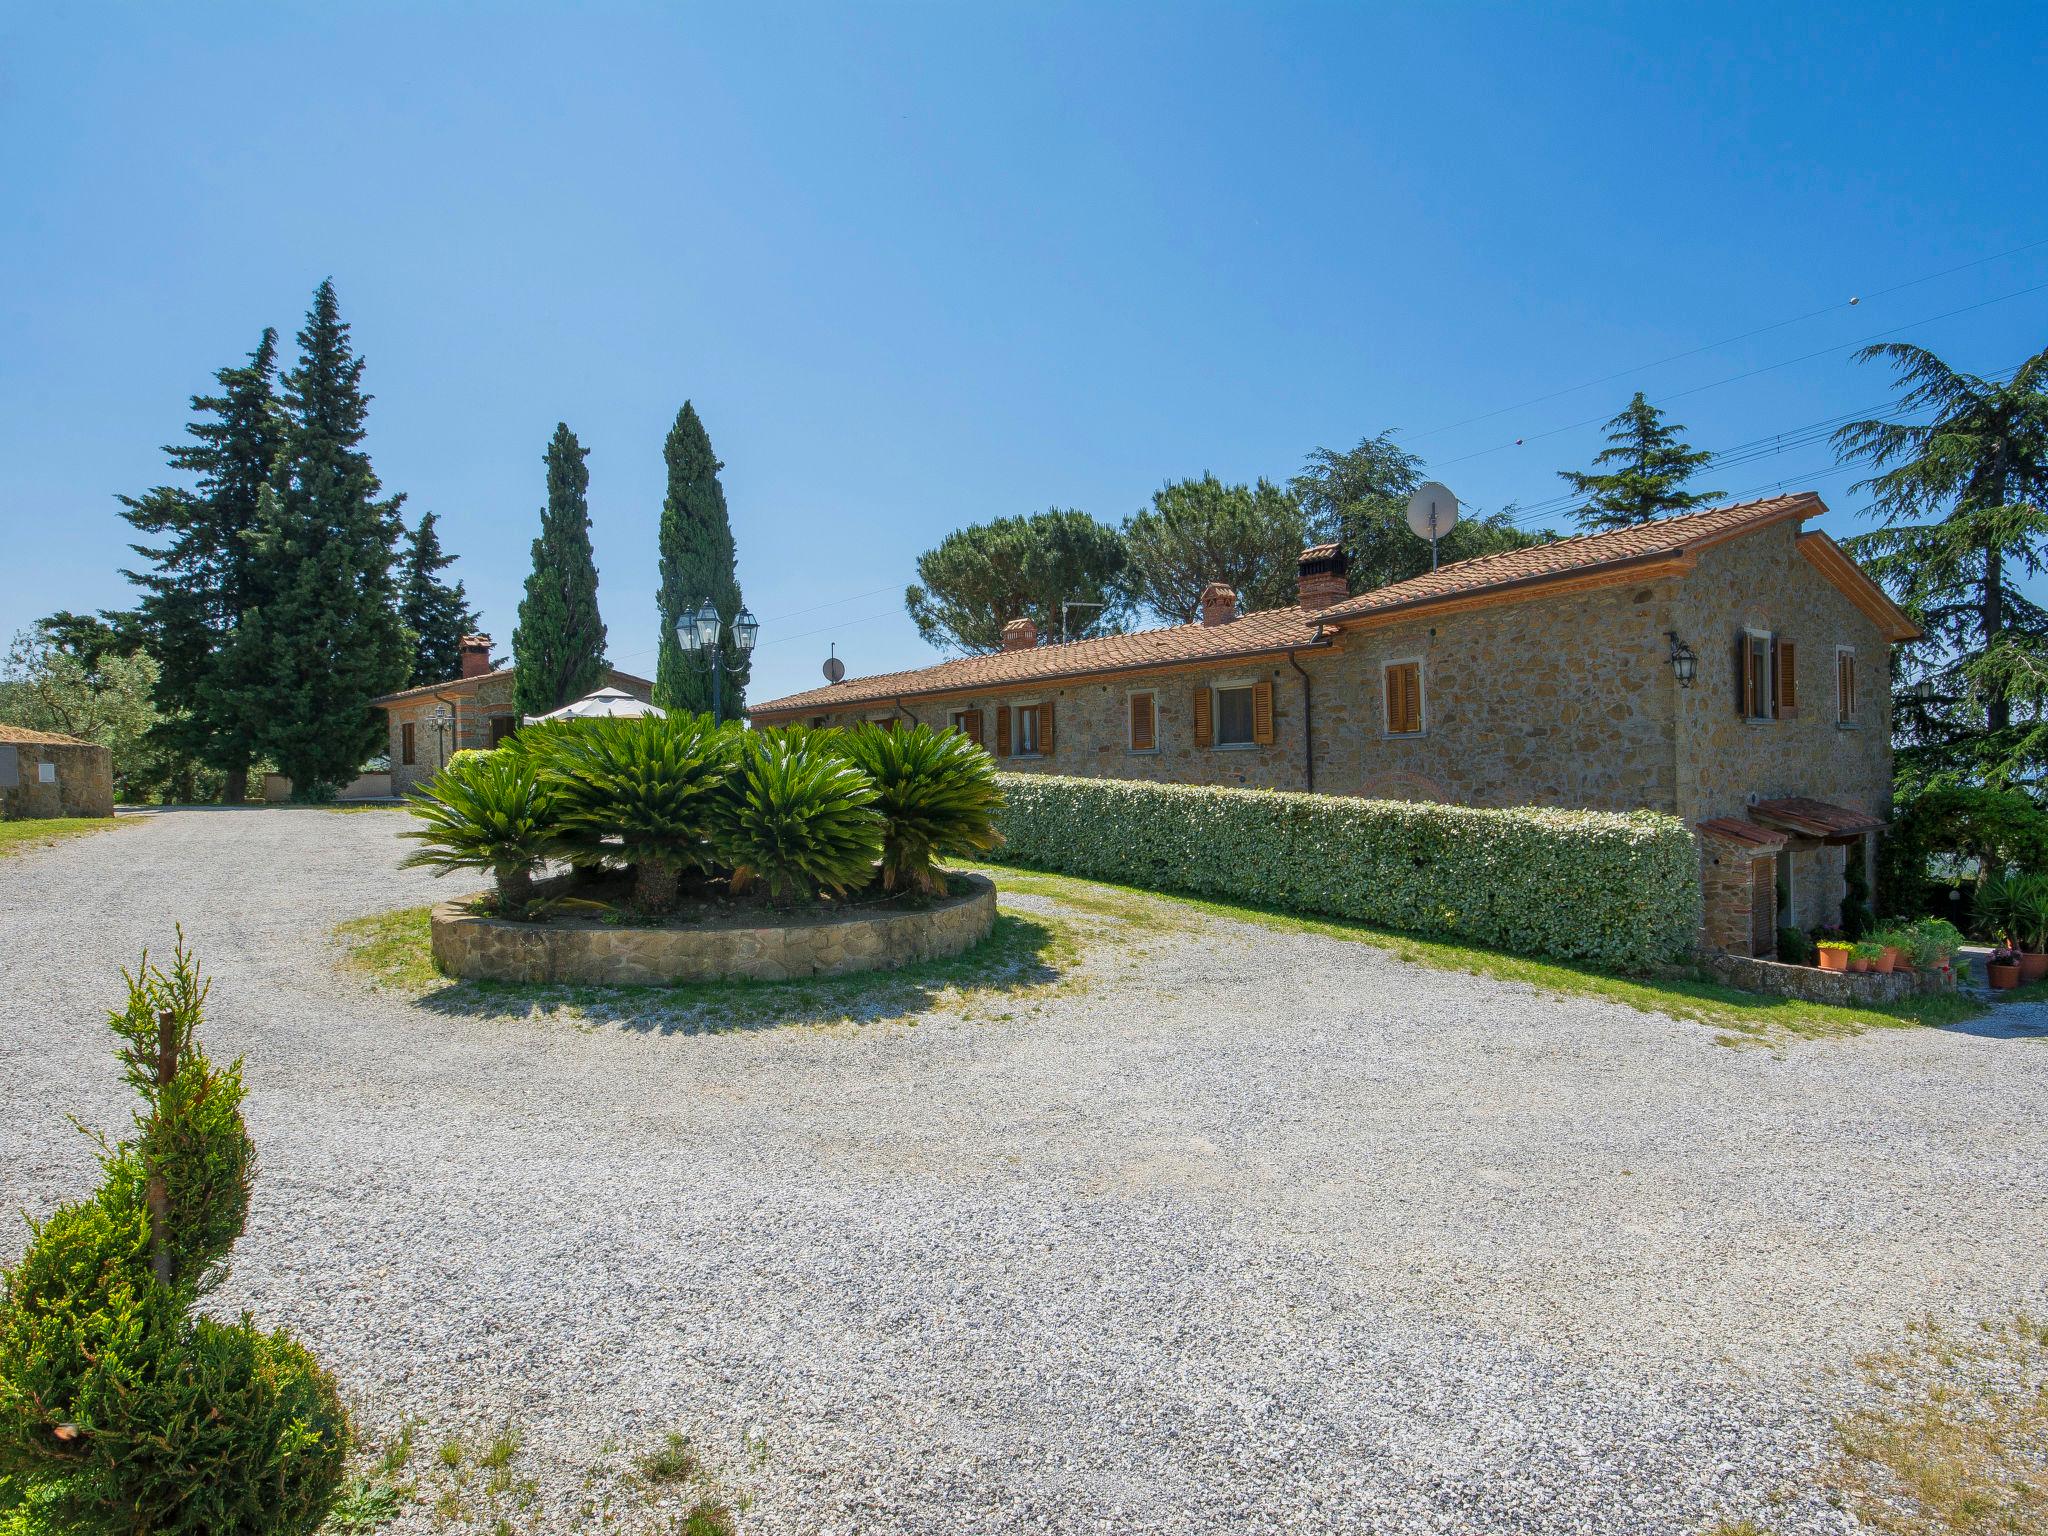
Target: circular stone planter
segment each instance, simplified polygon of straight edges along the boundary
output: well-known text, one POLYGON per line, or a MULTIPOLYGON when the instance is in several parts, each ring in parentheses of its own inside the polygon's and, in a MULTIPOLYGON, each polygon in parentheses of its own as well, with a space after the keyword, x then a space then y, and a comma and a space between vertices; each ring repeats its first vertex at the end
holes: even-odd
POLYGON ((783 980, 891 969, 916 961, 960 954, 990 934, 996 913, 996 887, 984 876, 964 876, 968 889, 915 910, 803 912, 722 917, 673 926, 637 927, 577 919, 528 924, 472 914, 463 902, 441 903, 430 914, 433 957, 446 974, 464 978, 540 983, 647 985, 728 979, 783 980))

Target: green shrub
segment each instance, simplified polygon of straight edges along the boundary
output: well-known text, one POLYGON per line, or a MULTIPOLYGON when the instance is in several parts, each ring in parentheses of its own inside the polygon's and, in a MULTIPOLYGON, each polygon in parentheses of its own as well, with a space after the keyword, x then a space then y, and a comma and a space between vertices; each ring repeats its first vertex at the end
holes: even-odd
POLYGON ((1026 775, 1000 775, 1004 804, 996 819, 1004 859, 1057 871, 1348 918, 1399 929, 1452 935, 1504 949, 1621 967, 1639 967, 1673 958, 1695 944, 1700 914, 1698 852, 1690 831, 1669 815, 1538 809, 1491 810, 1290 793, 1026 775))
POLYGON ((530 755, 500 751, 461 753, 409 797, 412 815, 422 824, 400 834, 424 844, 401 861, 402 866, 432 867, 439 876, 458 869, 487 870, 495 877, 501 908, 517 911, 531 898, 534 871, 561 843, 555 786, 541 775, 530 755))
POLYGON ((1795 926, 1779 926, 1776 936, 1776 957, 1781 962, 1792 964, 1810 965, 1815 963, 1815 948, 1812 938, 1795 926))
POLYGON ((716 725, 707 716, 650 716, 576 721, 575 728, 554 734, 546 746, 547 776, 559 793, 558 821, 563 832, 589 850, 602 845, 635 867, 635 903, 657 912, 674 905, 681 874, 707 865, 712 815, 733 766, 735 729, 716 725))
POLYGON ((760 882, 772 902, 784 904, 826 893, 837 895, 869 884, 882 850, 884 820, 874 807, 878 793, 868 776, 832 752, 800 738, 794 744, 779 731, 749 732, 743 739, 736 773, 721 796, 714 836, 719 858, 734 871, 736 887, 760 882))
POLYGON ((1953 956, 1963 943, 1963 935, 1953 924, 1944 919, 1928 917, 1911 925, 1911 959, 1916 969, 1933 967, 1953 956))
POLYGON ((885 820, 881 864, 884 889, 929 894, 940 885, 933 868, 935 858, 972 856, 986 852, 997 840, 992 817, 1002 801, 992 760, 986 752, 962 734, 921 726, 893 731, 866 724, 846 734, 839 747, 848 762, 868 775, 878 792, 875 807, 885 820))
POLYGON ((33 1224, 22 1262, 0 1275, 0 1476, 49 1529, 87 1536, 300 1536, 318 1528, 339 1486, 349 1436, 334 1384, 305 1350, 287 1336, 194 1314, 201 1293, 223 1275, 228 1250, 243 1228, 254 1164, 239 1108, 244 1093, 238 1067, 216 1069, 196 1045, 205 989, 182 942, 168 973, 144 961, 129 981, 129 1003, 109 1021, 126 1043, 120 1056, 143 1101, 132 1138, 103 1146, 104 1183, 96 1193, 33 1224))

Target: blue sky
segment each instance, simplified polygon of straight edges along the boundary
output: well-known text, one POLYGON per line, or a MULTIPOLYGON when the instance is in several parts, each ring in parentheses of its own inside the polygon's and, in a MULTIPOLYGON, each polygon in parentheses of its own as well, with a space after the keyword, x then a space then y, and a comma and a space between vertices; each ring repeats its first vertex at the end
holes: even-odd
MULTIPOLYGON (((1892 330, 1974 370, 2007 368, 2048 340, 2048 218, 2039 194, 2041 13, 2036 7, 944 6, 276 6, 10 7, 0 32, 0 637, 52 610, 127 604, 116 494, 157 484, 190 396, 272 324, 291 335, 319 278, 332 274, 375 392, 369 445, 385 484, 435 512, 489 630, 507 647, 543 491, 541 452, 557 419, 588 445, 602 604, 617 664, 651 669, 661 438, 683 398, 694 399, 725 462, 745 597, 764 622, 754 698, 810 685, 831 642, 856 674, 930 660, 900 605, 916 554, 958 524, 1060 504, 1120 520, 1169 477, 1285 478, 1311 450, 1395 427, 1469 503, 1545 499, 1600 446, 1597 425, 1641 386, 1714 449, 1884 402, 1887 380, 1848 361, 1847 343, 1892 330)), ((1730 469, 1727 491, 1813 485, 1853 532, 1855 499, 1822 444, 1730 469)))

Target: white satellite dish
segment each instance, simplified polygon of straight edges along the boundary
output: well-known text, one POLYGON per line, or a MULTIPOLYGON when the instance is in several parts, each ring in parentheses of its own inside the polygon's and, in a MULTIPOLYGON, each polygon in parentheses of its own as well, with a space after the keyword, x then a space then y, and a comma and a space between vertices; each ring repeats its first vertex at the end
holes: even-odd
POLYGON ((1415 536, 1429 539, 1432 549, 1432 570, 1437 566, 1437 541, 1457 524, 1460 509, 1455 495, 1440 482, 1430 481, 1422 484, 1412 495, 1406 510, 1406 522, 1415 536))

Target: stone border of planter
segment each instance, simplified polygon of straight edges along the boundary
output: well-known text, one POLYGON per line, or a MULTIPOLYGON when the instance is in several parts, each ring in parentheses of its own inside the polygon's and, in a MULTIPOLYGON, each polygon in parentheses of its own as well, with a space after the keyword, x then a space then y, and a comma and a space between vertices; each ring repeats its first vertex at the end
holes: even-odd
POLYGON ((1908 996, 1955 991, 1954 973, 1930 972, 1859 973, 1827 971, 1814 967, 1722 953, 1708 958, 1708 969, 1725 983, 1749 991, 1826 1004, 1850 1006, 1895 1002, 1908 996))
POLYGON ((785 980, 893 969, 916 961, 958 955, 990 935, 996 914, 996 886, 984 876, 965 876, 970 889, 914 911, 803 913, 784 923, 720 920, 672 926, 638 927, 582 920, 523 923, 470 913, 466 900, 435 905, 430 922, 432 955, 445 974, 466 978, 535 983, 650 985, 734 979, 785 980))

